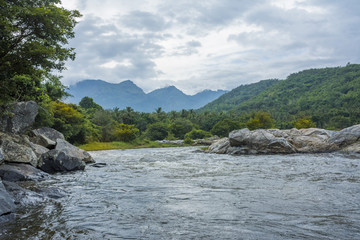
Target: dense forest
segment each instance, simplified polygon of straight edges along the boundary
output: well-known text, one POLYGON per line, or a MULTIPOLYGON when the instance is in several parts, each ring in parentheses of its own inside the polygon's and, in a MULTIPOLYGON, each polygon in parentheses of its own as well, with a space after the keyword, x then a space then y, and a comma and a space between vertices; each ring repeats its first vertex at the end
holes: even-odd
POLYGON ((225 94, 218 99, 199 110, 202 111, 225 111, 233 115, 263 111, 269 112, 274 119, 277 127, 284 128, 290 128, 295 120, 301 118, 307 118, 313 121, 317 127, 332 129, 340 129, 360 122, 360 64, 349 64, 343 67, 304 70, 300 72, 289 75, 286 80, 274 82, 273 80, 263 81, 253 84, 241 86, 225 94), (251 96, 251 89, 258 91, 251 96), (270 84, 264 85, 267 83, 274 83, 270 84))

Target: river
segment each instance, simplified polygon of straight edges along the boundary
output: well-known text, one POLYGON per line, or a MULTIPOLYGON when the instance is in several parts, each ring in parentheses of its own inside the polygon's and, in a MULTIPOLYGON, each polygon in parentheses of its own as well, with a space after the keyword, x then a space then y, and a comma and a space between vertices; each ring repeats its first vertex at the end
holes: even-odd
POLYGON ((55 175, 52 179, 37 183, 41 185, 62 188, 66 193, 66 197, 27 208, 17 216, 16 222, 3 227, 0 239, 360 239, 360 158, 335 154, 315 154, 238 156, 207 154, 201 153, 195 148, 165 148, 161 149, 118 150, 90 152, 96 161, 106 163, 105 168, 87 167, 85 171, 55 175))

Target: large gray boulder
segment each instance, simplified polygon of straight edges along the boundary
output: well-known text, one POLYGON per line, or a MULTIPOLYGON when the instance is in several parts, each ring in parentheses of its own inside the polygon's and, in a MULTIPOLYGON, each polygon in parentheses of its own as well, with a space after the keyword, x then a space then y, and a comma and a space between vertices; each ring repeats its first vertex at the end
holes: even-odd
POLYGON ((49 151, 49 149, 40 145, 35 144, 29 141, 28 144, 30 147, 34 152, 38 158, 38 160, 41 156, 43 154, 49 151))
POLYGON ((252 131, 247 129, 235 130, 229 134, 229 139, 218 142, 210 146, 208 152, 235 154, 266 154, 289 153, 320 153, 338 151, 349 153, 360 153, 360 125, 356 125, 339 131, 333 131, 317 128, 280 130, 278 129, 260 129, 252 131), (225 151, 219 149, 226 149, 225 151))
POLYGON ((355 142, 357 143, 354 143, 348 146, 341 149, 340 151, 344 153, 355 153, 360 154, 360 142, 355 142))
POLYGON ((26 102, 16 102, 5 106, 1 106, 0 112, 2 113, 0 116, 0 130, 4 132, 20 134, 25 132, 33 124, 38 113, 38 109, 39 107, 36 102, 32 101, 26 102))
POLYGON ((32 143, 42 146, 48 149, 54 149, 56 145, 56 142, 50 139, 44 135, 40 134, 35 136, 30 139, 32 143))
POLYGON ((335 133, 330 137, 328 141, 331 146, 332 144, 332 150, 338 150, 344 148, 353 144, 359 141, 360 141, 360 123, 359 125, 355 125, 344 129, 335 133))
POLYGON ((295 153, 296 149, 283 137, 278 137, 274 136, 271 132, 262 129, 251 131, 247 129, 238 130, 232 131, 229 135, 230 147, 239 147, 241 150, 234 148, 230 149, 232 154, 263 154, 286 153, 295 153))
POLYGON ((80 159, 86 163, 92 163, 96 162, 94 160, 89 153, 71 144, 65 140, 61 139, 57 139, 56 141, 56 145, 55 149, 63 152, 67 155, 71 157, 79 158, 80 159))
POLYGON ((55 142, 56 142, 57 139, 61 139, 65 140, 65 139, 64 135, 60 132, 54 129, 48 127, 45 127, 37 129, 31 131, 31 132, 35 137, 38 136, 44 136, 49 139, 55 142))
POLYGON ((85 167, 85 163, 79 158, 70 156, 65 153, 65 152, 54 149, 47 152, 42 155, 39 161, 38 167, 42 170, 48 173, 62 172, 80 170, 84 170, 85 167))
POLYGON ((1 180, 0 181, 0 216, 11 213, 15 212, 15 210, 16 206, 15 206, 13 197, 8 193, 3 184, 1 180))
POLYGON ((307 129, 298 129, 300 130, 294 129, 288 131, 286 139, 295 147, 297 152, 304 153, 312 153, 331 152, 332 150, 331 144, 328 141, 336 132, 317 128, 309 128, 307 129))
POLYGON ((0 133, 0 147, 2 150, 3 159, 5 162, 12 163, 10 162, 17 163, 28 163, 35 167, 37 166, 38 158, 32 149, 27 145, 25 140, 19 136, 0 133))
POLYGON ((35 180, 33 181, 43 180, 49 178, 49 175, 46 173, 28 164, 22 164, 10 163, 12 164, 8 164, 0 165, 0 176, 2 180, 13 182, 20 181, 35 180))
POLYGON ((209 147, 206 152, 212 153, 223 154, 227 153, 228 149, 230 146, 229 138, 223 138, 216 141, 212 144, 209 147))

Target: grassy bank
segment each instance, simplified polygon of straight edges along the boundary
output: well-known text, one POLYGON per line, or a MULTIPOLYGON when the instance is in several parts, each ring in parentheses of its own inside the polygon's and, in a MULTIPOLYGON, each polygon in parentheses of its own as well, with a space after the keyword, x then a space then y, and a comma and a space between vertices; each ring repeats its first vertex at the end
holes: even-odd
MULTIPOLYGON (((142 140, 144 141, 124 142, 93 142, 91 143, 78 146, 80 148, 87 151, 111 150, 114 149, 128 149, 149 148, 153 148, 174 147, 179 147, 179 145, 171 144, 165 144, 157 142, 142 140)), ((189 145, 181 145, 184 146, 191 146, 189 145)))

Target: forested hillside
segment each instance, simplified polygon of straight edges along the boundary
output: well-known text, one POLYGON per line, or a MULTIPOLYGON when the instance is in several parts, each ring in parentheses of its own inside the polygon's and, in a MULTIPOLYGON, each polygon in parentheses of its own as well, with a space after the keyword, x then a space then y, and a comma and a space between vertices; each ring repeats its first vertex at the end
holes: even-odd
POLYGON ((224 95, 220 98, 204 107, 207 111, 219 111, 223 110, 236 115, 247 113, 263 111, 270 113, 277 123, 278 127, 286 128, 291 127, 294 120, 304 117, 310 119, 315 123, 317 127, 337 129, 360 123, 360 64, 349 64, 343 67, 304 70, 300 72, 289 75, 286 80, 274 82, 276 83, 261 91, 260 83, 268 83, 265 81, 246 86, 241 86, 224 95), (245 91, 247 90, 251 91, 251 88, 258 90, 258 94, 245 91), (259 84, 258 88, 254 88, 259 84))
POLYGON ((209 103, 203 107, 199 109, 200 112, 209 111, 226 111, 230 110, 236 106, 249 99, 259 94, 271 86, 279 82, 279 80, 275 79, 265 80, 255 83, 246 85, 242 85, 225 94, 221 96, 217 99, 209 103))

